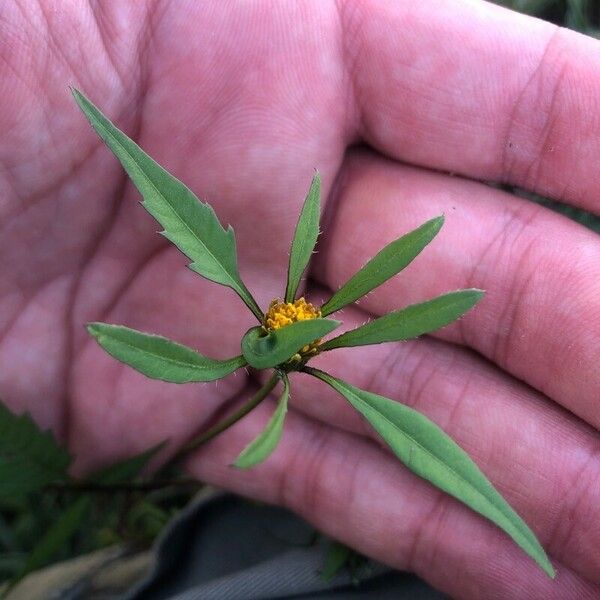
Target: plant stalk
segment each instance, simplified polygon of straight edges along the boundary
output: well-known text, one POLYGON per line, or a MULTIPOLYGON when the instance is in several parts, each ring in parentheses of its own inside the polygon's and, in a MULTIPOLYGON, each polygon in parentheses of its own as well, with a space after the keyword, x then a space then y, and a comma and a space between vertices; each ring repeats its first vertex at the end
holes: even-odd
POLYGON ((254 396, 244 404, 236 411, 202 433, 183 446, 174 458, 174 462, 180 462, 185 456, 205 443, 211 440, 219 434, 227 429, 240 420, 261 403, 269 394, 274 389, 280 378, 280 374, 276 371, 266 384, 258 390, 254 396))

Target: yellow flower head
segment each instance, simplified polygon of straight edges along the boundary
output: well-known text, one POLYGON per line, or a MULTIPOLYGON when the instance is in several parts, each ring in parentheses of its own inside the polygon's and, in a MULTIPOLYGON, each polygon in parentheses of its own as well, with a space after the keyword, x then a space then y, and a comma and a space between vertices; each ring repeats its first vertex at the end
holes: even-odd
MULTIPOLYGON (((277 330, 298 321, 319 318, 321 317, 321 311, 302 297, 292 303, 281 302, 278 298, 272 301, 266 314, 263 321, 263 328, 268 332, 277 330)), ((315 353, 321 340, 320 338, 303 347, 299 353, 303 354, 315 353)))

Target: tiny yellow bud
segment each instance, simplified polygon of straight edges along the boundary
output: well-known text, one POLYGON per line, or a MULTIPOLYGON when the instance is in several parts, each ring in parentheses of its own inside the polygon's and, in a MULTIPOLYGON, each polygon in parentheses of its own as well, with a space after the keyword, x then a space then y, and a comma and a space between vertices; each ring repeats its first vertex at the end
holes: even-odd
MULTIPOLYGON (((306 301, 304 296, 292 303, 287 303, 275 298, 270 304, 269 308, 263 320, 263 328, 268 332, 280 329, 295 322, 317 318, 321 318, 321 311, 312 304, 306 301)), ((303 347, 300 351, 300 355, 312 354, 316 353, 318 345, 322 340, 320 338, 303 347)))

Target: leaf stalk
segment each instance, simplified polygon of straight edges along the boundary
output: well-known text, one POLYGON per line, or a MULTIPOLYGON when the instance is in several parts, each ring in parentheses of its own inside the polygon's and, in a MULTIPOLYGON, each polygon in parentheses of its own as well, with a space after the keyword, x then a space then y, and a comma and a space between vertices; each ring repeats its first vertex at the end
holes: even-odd
POLYGON ((275 387, 281 377, 277 370, 264 386, 260 388, 253 397, 245 403, 236 411, 185 444, 175 456, 173 461, 178 461, 182 459, 191 452, 195 450, 200 446, 206 443, 233 425, 247 415, 263 401, 275 387))

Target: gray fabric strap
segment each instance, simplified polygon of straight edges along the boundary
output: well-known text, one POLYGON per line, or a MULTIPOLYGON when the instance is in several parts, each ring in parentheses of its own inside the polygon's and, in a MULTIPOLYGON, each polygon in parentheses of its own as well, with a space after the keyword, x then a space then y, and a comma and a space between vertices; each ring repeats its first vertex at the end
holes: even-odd
POLYGON ((393 571, 377 563, 368 562, 353 574, 344 569, 326 583, 321 574, 329 543, 321 538, 315 539, 314 530, 300 518, 283 509, 254 503, 226 494, 216 494, 196 502, 182 513, 159 540, 156 547, 156 563, 149 576, 127 595, 127 600, 255 600, 321 598, 344 599, 375 598, 379 600, 395 599, 436 600, 446 597, 412 575, 393 571), (357 585, 352 578, 360 580, 357 585))

